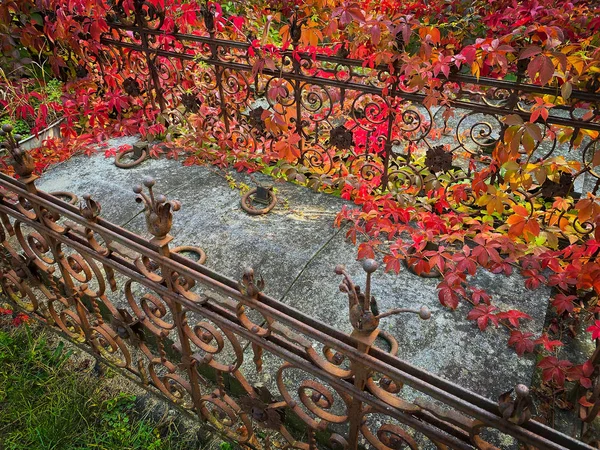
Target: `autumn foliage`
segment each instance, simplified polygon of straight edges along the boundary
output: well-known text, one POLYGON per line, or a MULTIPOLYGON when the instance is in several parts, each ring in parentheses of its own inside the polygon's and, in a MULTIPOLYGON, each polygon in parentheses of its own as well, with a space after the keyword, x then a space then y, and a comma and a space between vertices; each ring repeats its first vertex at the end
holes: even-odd
MULTIPOLYGON (((600 337, 598 298, 600 291, 600 204, 594 190, 576 198, 571 187, 563 192, 558 188, 587 172, 595 174, 600 164, 598 105, 600 94, 600 10, 596 1, 514 0, 493 1, 257 0, 248 9, 235 3, 200 2, 180 0, 150 0, 155 9, 166 12, 157 40, 177 48, 169 34, 176 32, 248 43, 247 56, 252 63, 252 79, 278 68, 285 57, 299 62, 326 56, 361 60, 363 70, 386 67, 383 94, 396 99, 376 113, 383 117, 402 114, 401 93, 423 93, 423 106, 442 109, 446 122, 454 117, 455 85, 447 81, 458 75, 522 83, 543 89, 529 96, 527 109, 501 117, 502 136, 492 146, 482 165, 470 158, 466 177, 447 175, 427 167, 427 156, 410 141, 408 163, 423 183, 382 182, 381 174, 367 177, 343 162, 347 152, 332 155, 334 170, 309 170, 302 152, 307 138, 298 131, 294 108, 284 101, 290 93, 289 83, 282 78, 270 82, 266 95, 277 106, 259 111, 249 122, 264 128, 259 147, 248 149, 232 131, 215 139, 214 130, 223 128, 219 108, 186 92, 195 86, 187 79, 180 84, 185 96, 187 119, 175 125, 130 73, 144 61, 127 61, 128 68, 114 63, 100 39, 115 37, 110 25, 116 7, 120 14, 133 13, 140 4, 134 0, 111 2, 100 0, 4 0, 0 6, 0 61, 10 83, 28 76, 23 69, 35 62, 48 69, 37 77, 56 76, 65 82, 61 103, 52 105, 66 118, 61 130, 68 141, 51 141, 35 151, 39 171, 80 151, 96 152, 92 144, 111 136, 135 134, 166 139, 166 146, 152 148, 152 155, 183 159, 184 164, 213 164, 251 171, 259 170, 351 199, 359 208, 343 208, 336 224, 347 223, 347 237, 358 246, 358 258, 379 258, 390 273, 408 269, 418 274, 440 277, 438 288, 440 304, 451 309, 468 304, 467 319, 484 332, 490 327, 506 329, 507 344, 520 356, 538 351, 543 379, 553 391, 562 393, 567 382, 589 389, 593 368, 590 362, 561 360, 561 348, 583 329, 593 341, 600 337), (549 326, 540 336, 526 330, 530 316, 516 309, 500 310, 490 295, 470 283, 480 269, 503 275, 520 274, 526 288, 551 287, 549 326), (579 112, 589 129, 547 122, 553 111, 570 108, 579 112), (566 145, 576 156, 533 157, 546 140, 566 145), (207 27, 207 13, 213 18, 213 27, 207 27)), ((386 145, 376 138, 388 122, 379 119, 374 130, 366 132, 365 117, 343 117, 344 128, 353 130, 352 144, 371 153, 373 164, 381 167, 386 145)), ((25 108, 17 114, 34 115, 42 128, 44 111, 25 108)), ((200 81, 208 68, 199 63, 193 76, 200 81)), ((230 131, 242 126, 230 117, 230 131)), ((394 138, 401 141, 406 135, 399 132, 394 138)), ((329 76, 315 69, 314 76, 329 76)), ((430 132, 441 137, 443 129, 430 132)), ((104 149, 108 158, 115 150, 104 149)))

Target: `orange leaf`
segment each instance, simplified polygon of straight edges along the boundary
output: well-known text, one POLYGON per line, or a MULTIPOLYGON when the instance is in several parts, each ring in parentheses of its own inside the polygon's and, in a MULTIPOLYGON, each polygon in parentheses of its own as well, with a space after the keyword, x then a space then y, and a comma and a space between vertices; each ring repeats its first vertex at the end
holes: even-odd
POLYGON ((526 208, 520 205, 516 205, 514 206, 513 207, 513 211, 520 216, 525 217, 529 216, 529 213, 526 208))

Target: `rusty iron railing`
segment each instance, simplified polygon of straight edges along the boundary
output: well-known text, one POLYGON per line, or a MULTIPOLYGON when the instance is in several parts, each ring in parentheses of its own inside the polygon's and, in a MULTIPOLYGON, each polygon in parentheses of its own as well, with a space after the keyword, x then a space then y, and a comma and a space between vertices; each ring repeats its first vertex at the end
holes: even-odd
MULTIPOLYGON (((522 63, 514 81, 472 77, 454 72, 422 88, 410 86, 408 82, 390 76, 388 67, 366 67, 362 61, 349 59, 344 45, 332 56, 307 54, 299 49, 302 21, 294 16, 290 22, 291 49, 277 51, 277 56, 269 55, 248 43, 218 39, 213 13, 205 5, 201 8, 207 32, 184 34, 165 25, 165 12, 145 2, 134 2, 135 11, 128 13, 121 0, 116 2, 107 20, 111 31, 103 35, 101 50, 88 53, 85 61, 95 67, 90 72, 110 73, 111 83, 119 79, 126 94, 142 99, 149 111, 159 108, 170 123, 186 122, 189 114, 198 113, 206 106, 210 111, 195 118, 194 125, 216 142, 226 142, 235 149, 259 157, 264 148, 271 148, 294 132, 301 138, 298 143, 299 161, 308 172, 319 176, 345 171, 365 180, 376 180, 383 189, 395 189, 420 195, 433 188, 456 186, 471 178, 473 173, 490 164, 492 151, 503 137, 507 127, 503 120, 507 115, 516 115, 528 122, 536 97, 560 98, 560 89, 529 84, 522 63), (265 122, 269 115, 271 121, 281 120, 288 129, 276 131, 265 122), (424 164, 414 165, 413 155, 425 155, 424 164), (264 64, 267 56, 273 63, 264 64)), ((597 93, 574 90, 568 99, 559 100, 546 121, 538 121, 542 139, 529 154, 523 153, 523 160, 536 162, 562 155, 580 162, 580 169, 565 170, 561 175, 524 189, 507 192, 507 196, 529 201, 597 190, 600 184, 600 172, 593 162, 595 153, 599 151, 600 97, 597 93)), ((579 223, 576 217, 571 222, 572 231, 584 239, 594 231, 593 223, 579 223)), ((563 220, 564 212, 551 210, 544 216, 545 225, 549 226, 563 220)), ((500 169, 495 166, 487 180, 493 184, 502 178, 500 169)), ((470 200, 457 202, 456 207, 481 208, 470 200)))
POLYGON ((503 449, 518 442, 538 449, 591 449, 587 445, 533 420, 528 388, 518 384, 514 393, 502 394, 499 404, 396 358, 397 344, 391 336, 384 334, 392 348, 387 352, 375 346, 379 321, 392 314, 412 312, 427 320, 429 311, 398 309, 380 313, 371 292, 371 275, 378 267, 373 259, 362 263, 368 277, 364 293, 339 265, 334 271, 343 278, 339 289, 349 297, 349 319, 355 331, 349 336, 263 294, 264 281, 247 268, 236 282, 170 249, 173 214, 181 205, 155 192, 152 178, 135 187, 136 200, 144 204, 148 230, 154 238, 146 240, 101 218, 100 205, 86 194, 79 207, 36 189, 33 159, 18 147, 4 126, 19 181, 0 173, 0 282, 3 298, 158 394, 212 425, 226 437, 253 448, 273 447, 312 449, 322 446, 352 450, 365 445, 380 449, 419 448, 492 449, 499 438, 503 449), (259 374, 269 371, 268 383, 259 374))

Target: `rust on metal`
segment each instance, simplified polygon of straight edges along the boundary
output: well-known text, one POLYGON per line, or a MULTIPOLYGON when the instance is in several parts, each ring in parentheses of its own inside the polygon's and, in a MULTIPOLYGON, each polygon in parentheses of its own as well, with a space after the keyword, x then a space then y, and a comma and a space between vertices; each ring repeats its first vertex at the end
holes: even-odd
POLYGON ((205 264, 207 257, 206 252, 202 248, 195 246, 179 246, 169 250, 173 253, 181 254, 185 255, 186 254, 190 254, 195 256, 193 259, 199 264, 205 264))
POLYGON ((114 162, 115 166, 120 168, 127 169, 137 166, 143 162, 148 158, 148 142, 138 142, 133 145, 131 149, 122 151, 116 154, 114 162), (129 162, 125 162, 125 158, 130 155, 131 160, 129 162))
POLYGON ((499 399, 499 408, 502 415, 505 419, 520 425, 531 419, 532 414, 531 410, 533 404, 528 387, 522 384, 518 384, 514 389, 514 398, 512 397, 513 389, 501 395, 499 399))
POLYGON ((261 215, 266 214, 274 208, 277 202, 277 198, 273 191, 273 187, 267 187, 259 185, 255 188, 251 189, 242 196, 241 205, 242 209, 251 215, 261 215), (256 203, 262 205, 262 207, 256 207, 256 203))
POLYGON ((79 208, 38 190, 32 178, 23 183, 0 173, 0 189, 11 194, 0 197, 1 234, 0 283, 3 295, 18 309, 38 319, 108 363, 213 426, 228 439, 244 444, 262 447, 256 436, 266 432, 281 445, 308 450, 317 449, 317 436, 328 436, 328 443, 354 449, 365 442, 377 449, 424 445, 413 436, 418 435, 440 448, 468 449, 493 447, 485 438, 494 429, 534 448, 586 450, 592 448, 529 418, 527 390, 518 386, 514 398, 506 393, 497 404, 397 358, 393 338, 383 335, 392 348, 381 351, 375 344, 380 332, 376 325, 382 318, 403 312, 414 312, 424 319, 430 317, 427 310, 394 309, 379 314, 373 294, 371 277, 378 263, 369 259, 362 264, 368 276, 364 293, 339 265, 335 271, 344 277, 341 288, 348 294, 350 319, 355 331, 348 336, 264 294, 264 281, 251 269, 246 269, 238 283, 178 253, 168 251, 167 240, 178 204, 154 193, 154 180, 144 179, 148 194, 136 187, 137 200, 144 203, 148 229, 155 238, 150 242, 101 218, 99 205, 86 194, 79 208), (426 402, 410 400, 403 395, 405 385, 445 405, 443 409, 426 402), (268 389, 251 381, 250 372, 269 373, 275 386, 268 389), (217 385, 212 385, 199 373, 212 370, 217 385), (288 418, 293 414, 296 418, 292 430, 288 418), (250 355, 244 351, 246 343, 252 344, 250 355), (301 423, 305 430, 299 436, 296 431, 301 423), (233 379, 237 387, 229 391, 233 379))
POLYGON ((160 245, 167 243, 173 238, 167 234, 171 231, 173 216, 173 212, 178 211, 181 207, 180 201, 168 201, 164 195, 160 194, 155 196, 153 190, 155 183, 154 179, 150 177, 146 177, 142 184, 148 189, 149 195, 145 194, 141 185, 135 186, 133 190, 137 195, 135 200, 139 203, 143 203, 146 222, 148 230, 154 237, 153 241, 160 245))
POLYGON ((362 266, 367 275, 366 288, 364 294, 359 286, 353 283, 344 266, 340 265, 336 266, 335 273, 344 277, 343 281, 340 285, 340 290, 348 295, 349 301, 349 315, 350 321, 355 331, 368 334, 372 332, 378 328, 380 319, 390 316, 405 313, 413 313, 418 315, 422 320, 427 320, 431 317, 431 313, 426 307, 422 307, 418 310, 403 308, 398 308, 380 313, 375 297, 371 294, 371 276, 378 268, 378 263, 372 259, 367 259, 363 261, 362 266))
POLYGON ((72 192, 64 191, 57 191, 53 192, 50 192, 50 195, 52 195, 56 197, 61 199, 65 199, 66 201, 72 205, 77 205, 77 204, 79 200, 77 196, 77 195, 72 192))

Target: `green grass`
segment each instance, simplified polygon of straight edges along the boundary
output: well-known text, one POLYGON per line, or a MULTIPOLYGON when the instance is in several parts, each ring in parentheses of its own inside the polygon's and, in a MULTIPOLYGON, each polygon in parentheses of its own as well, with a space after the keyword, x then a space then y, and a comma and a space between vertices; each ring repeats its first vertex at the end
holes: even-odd
POLYGON ((148 420, 135 414, 135 396, 123 393, 110 395, 99 379, 75 369, 74 364, 70 364, 71 353, 60 343, 53 348, 43 332, 33 332, 24 326, 11 330, 0 329, 0 450, 32 449, 73 449, 134 449, 155 450, 184 448, 175 442, 176 435, 170 432, 162 433, 148 420))

